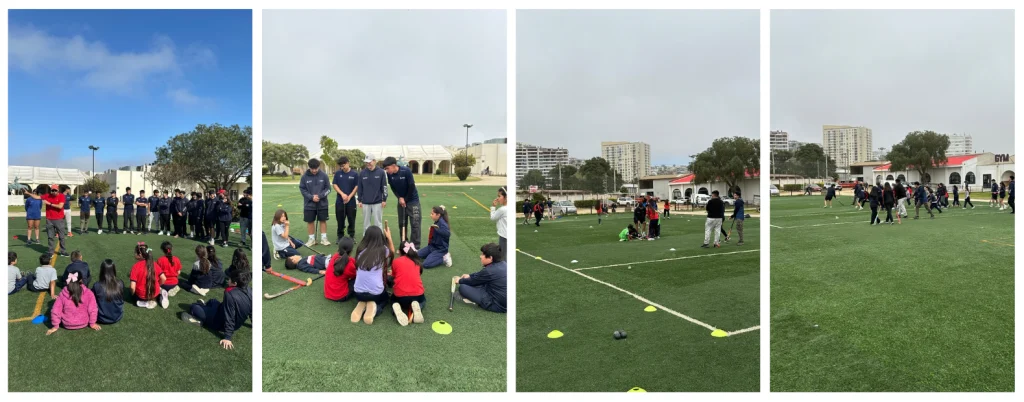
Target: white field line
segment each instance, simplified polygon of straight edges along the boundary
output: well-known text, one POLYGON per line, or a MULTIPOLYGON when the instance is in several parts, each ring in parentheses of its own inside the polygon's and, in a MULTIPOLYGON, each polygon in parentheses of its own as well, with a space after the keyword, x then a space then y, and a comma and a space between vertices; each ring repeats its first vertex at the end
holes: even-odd
MULTIPOLYGON (((789 229, 806 228, 826 226, 836 225, 853 224, 861 223, 862 224, 866 224, 868 223, 861 220, 856 221, 850 221, 826 223, 807 225, 789 226, 785 227, 773 225, 769 226, 782 229, 789 229)), ((936 214, 936 219, 944 219, 956 217, 962 217, 976 215, 988 215, 1004 213, 1010 215, 1005 212, 973 212, 969 213, 960 213, 947 215, 941 214, 936 214)), ((911 217, 903 218, 903 220, 907 220, 909 221, 914 219, 911 217)), ((922 218, 919 220, 932 220, 929 218, 922 218)), ((908 214, 910 211, 908 208, 908 214)), ((828 215, 822 215, 823 217, 828 215)))
POLYGON ((612 267, 627 266, 651 263, 663 262, 679 260, 697 258, 744 253, 756 252, 760 249, 749 249, 747 250, 729 252, 705 254, 701 255, 694 255, 670 258, 655 260, 635 262, 615 264, 571 269, 572 271, 576 271, 596 269, 607 268, 612 267))
POLYGON ((731 336, 748 332, 755 331, 760 329, 760 328, 759 324, 758 326, 751 327, 735 331, 727 332, 728 335, 731 336))
POLYGON ((779 226, 775 225, 770 225, 772 224, 768 225, 771 227, 783 229, 784 227, 779 226))

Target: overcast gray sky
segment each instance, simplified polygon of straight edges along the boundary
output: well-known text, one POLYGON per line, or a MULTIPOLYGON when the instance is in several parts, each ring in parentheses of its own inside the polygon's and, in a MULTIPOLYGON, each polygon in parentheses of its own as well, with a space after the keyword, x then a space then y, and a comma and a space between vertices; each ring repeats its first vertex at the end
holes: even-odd
POLYGON ((517 141, 538 145, 568 148, 570 156, 584 158, 600 156, 600 141, 639 141, 651 144, 652 164, 684 164, 695 154, 709 147, 714 138, 726 136, 759 137, 759 14, 758 10, 716 11, 692 10, 519 10, 517 16, 517 141))
POLYGON ((302 143, 316 154, 320 135, 328 135, 337 140, 342 148, 348 145, 459 145, 465 142, 464 123, 475 124, 470 133, 470 143, 506 136, 506 16, 503 10, 267 10, 263 14, 263 138, 268 141, 302 143))
POLYGON ((976 151, 1013 153, 1014 115, 1014 11, 937 10, 831 11, 772 11, 771 16, 771 129, 789 131, 791 139, 821 143, 821 126, 827 124, 865 126, 873 130, 873 146, 890 148, 914 130, 931 130, 941 133, 967 133, 973 136, 976 151))

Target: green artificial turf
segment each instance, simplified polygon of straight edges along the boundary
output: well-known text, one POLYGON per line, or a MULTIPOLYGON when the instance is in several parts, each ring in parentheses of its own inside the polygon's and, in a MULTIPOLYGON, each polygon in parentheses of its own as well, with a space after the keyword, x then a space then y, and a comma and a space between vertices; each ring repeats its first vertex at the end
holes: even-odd
POLYGON ((517 391, 622 392, 637 386, 651 392, 708 391, 738 391, 755 392, 759 390, 759 334, 756 330, 723 338, 711 337, 711 330, 664 311, 644 312, 648 304, 620 291, 552 265, 546 261, 571 269, 619 264, 627 265, 577 271, 725 331, 734 331, 759 325, 759 219, 746 219, 744 246, 736 246, 736 238, 719 249, 702 249, 705 216, 676 214, 670 219, 663 219, 661 240, 619 242, 617 234, 631 222, 632 214, 620 213, 598 224, 596 216, 590 215, 542 221, 540 228, 517 221, 517 272, 516 293, 517 391), (626 330, 627 339, 614 340, 613 331, 626 330), (565 334, 559 339, 548 339, 548 334, 555 329, 565 334), (641 263, 686 256, 697 258, 641 263))
MULTIPOLYGON (((922 219, 904 219, 901 225, 869 226, 870 208, 855 212, 851 206, 823 209, 821 196, 771 198, 771 391, 1014 391, 1014 245, 1013 215, 978 202, 976 210, 950 209, 930 220, 922 209, 922 219)), ((840 199, 850 206, 850 197, 840 199)))
MULTIPOLYGON (((223 300, 223 289, 214 288, 204 297, 184 291, 172 297, 167 311, 158 307, 152 310, 136 307, 128 289, 130 268, 135 263, 134 248, 137 242, 144 241, 154 250, 154 256, 164 255, 158 248, 163 241, 171 241, 183 267, 180 278, 186 278, 195 259, 194 249, 198 242, 153 234, 140 235, 97 234, 94 217, 88 235, 77 234, 78 217, 74 217, 75 236, 67 239, 68 251, 80 250, 90 267, 92 281, 98 280, 100 264, 106 258, 114 259, 118 276, 126 283, 124 317, 117 324, 101 325, 102 329, 60 330, 51 336, 44 336, 50 321, 38 326, 27 321, 8 323, 9 392, 85 391, 98 392, 183 392, 188 391, 219 392, 224 391, 249 392, 252 388, 252 328, 251 321, 233 335, 234 350, 224 350, 219 345, 221 335, 201 327, 185 324, 179 314, 198 298, 223 300)), ((41 230, 42 244, 28 246, 24 243, 26 224, 25 218, 9 218, 9 250, 18 253, 20 271, 25 273, 34 272, 40 255, 47 252, 45 227, 41 230)), ((8 320, 32 316, 39 294, 23 289, 9 297, 8 320)), ((239 237, 232 233, 229 248, 217 247, 218 256, 227 269, 239 237)), ((59 257, 55 267, 60 275, 70 261, 67 257, 59 257)), ((46 294, 43 311, 47 316, 53 301, 46 294)))
MULTIPOLYGON (((458 303, 453 313, 447 310, 452 276, 480 271, 479 250, 483 244, 498 241, 495 224, 489 219, 490 201, 496 197, 497 187, 456 187, 420 186, 419 190, 423 217, 421 246, 426 246, 430 226, 429 209, 436 205, 445 205, 448 209, 452 232, 450 250, 454 264, 425 270, 422 276, 426 293, 425 323, 401 327, 388 309, 371 325, 350 322, 350 315, 357 301, 335 302, 324 298, 322 280, 278 298, 263 301, 263 391, 489 391, 506 391, 506 315, 487 312, 477 307, 458 303), (439 335, 431 330, 431 322, 446 320, 454 328, 450 335, 439 335), (476 204, 464 192, 489 208, 476 204)), ((289 212, 292 236, 304 241, 308 238, 302 212, 302 199, 296 186, 264 185, 263 221, 269 242, 271 220, 279 204, 289 212)), ((323 253, 337 253, 333 193, 327 233, 332 245, 313 247, 323 253)), ((275 293, 291 287, 292 283, 263 273, 263 292, 275 293)), ((383 213, 397 240, 398 234, 396 197, 392 194, 383 213)), ((272 267, 276 271, 304 279, 314 276, 295 270, 285 270, 283 260, 273 260, 272 267)), ((359 210, 356 219, 356 242, 362 238, 362 214, 359 210)), ((309 249, 301 249, 303 255, 310 255, 309 249)))

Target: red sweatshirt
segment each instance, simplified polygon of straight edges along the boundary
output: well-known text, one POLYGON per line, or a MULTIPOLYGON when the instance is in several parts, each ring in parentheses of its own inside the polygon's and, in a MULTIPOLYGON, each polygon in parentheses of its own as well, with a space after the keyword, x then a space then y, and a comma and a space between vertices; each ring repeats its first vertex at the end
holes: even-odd
POLYGON ((161 257, 157 258, 155 266, 158 277, 160 273, 166 275, 165 285, 177 285, 179 274, 182 269, 181 261, 176 257, 172 257, 172 262, 168 262, 166 255, 161 257))
POLYGON ((395 260, 392 265, 394 280, 393 292, 396 297, 413 296, 419 296, 424 294, 424 288, 421 277, 421 267, 417 265, 408 257, 402 256, 395 260))
POLYGON ((355 278, 356 274, 355 257, 349 257, 348 262, 343 270, 342 275, 338 276, 334 275, 334 264, 340 255, 336 253, 325 267, 326 271, 324 279, 324 294, 325 298, 336 301, 344 298, 349 295, 350 291, 349 282, 355 278))

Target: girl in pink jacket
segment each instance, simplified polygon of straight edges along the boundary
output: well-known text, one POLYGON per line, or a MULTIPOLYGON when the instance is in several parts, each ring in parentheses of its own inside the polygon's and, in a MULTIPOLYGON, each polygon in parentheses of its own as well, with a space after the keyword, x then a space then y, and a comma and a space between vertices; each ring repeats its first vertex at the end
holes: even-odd
POLYGON ((89 327, 95 330, 102 329, 96 323, 98 311, 96 300, 92 291, 85 287, 76 271, 67 275, 67 285, 60 293, 51 310, 51 318, 52 328, 47 331, 45 335, 50 335, 58 330, 62 323, 66 329, 72 330, 89 327))

